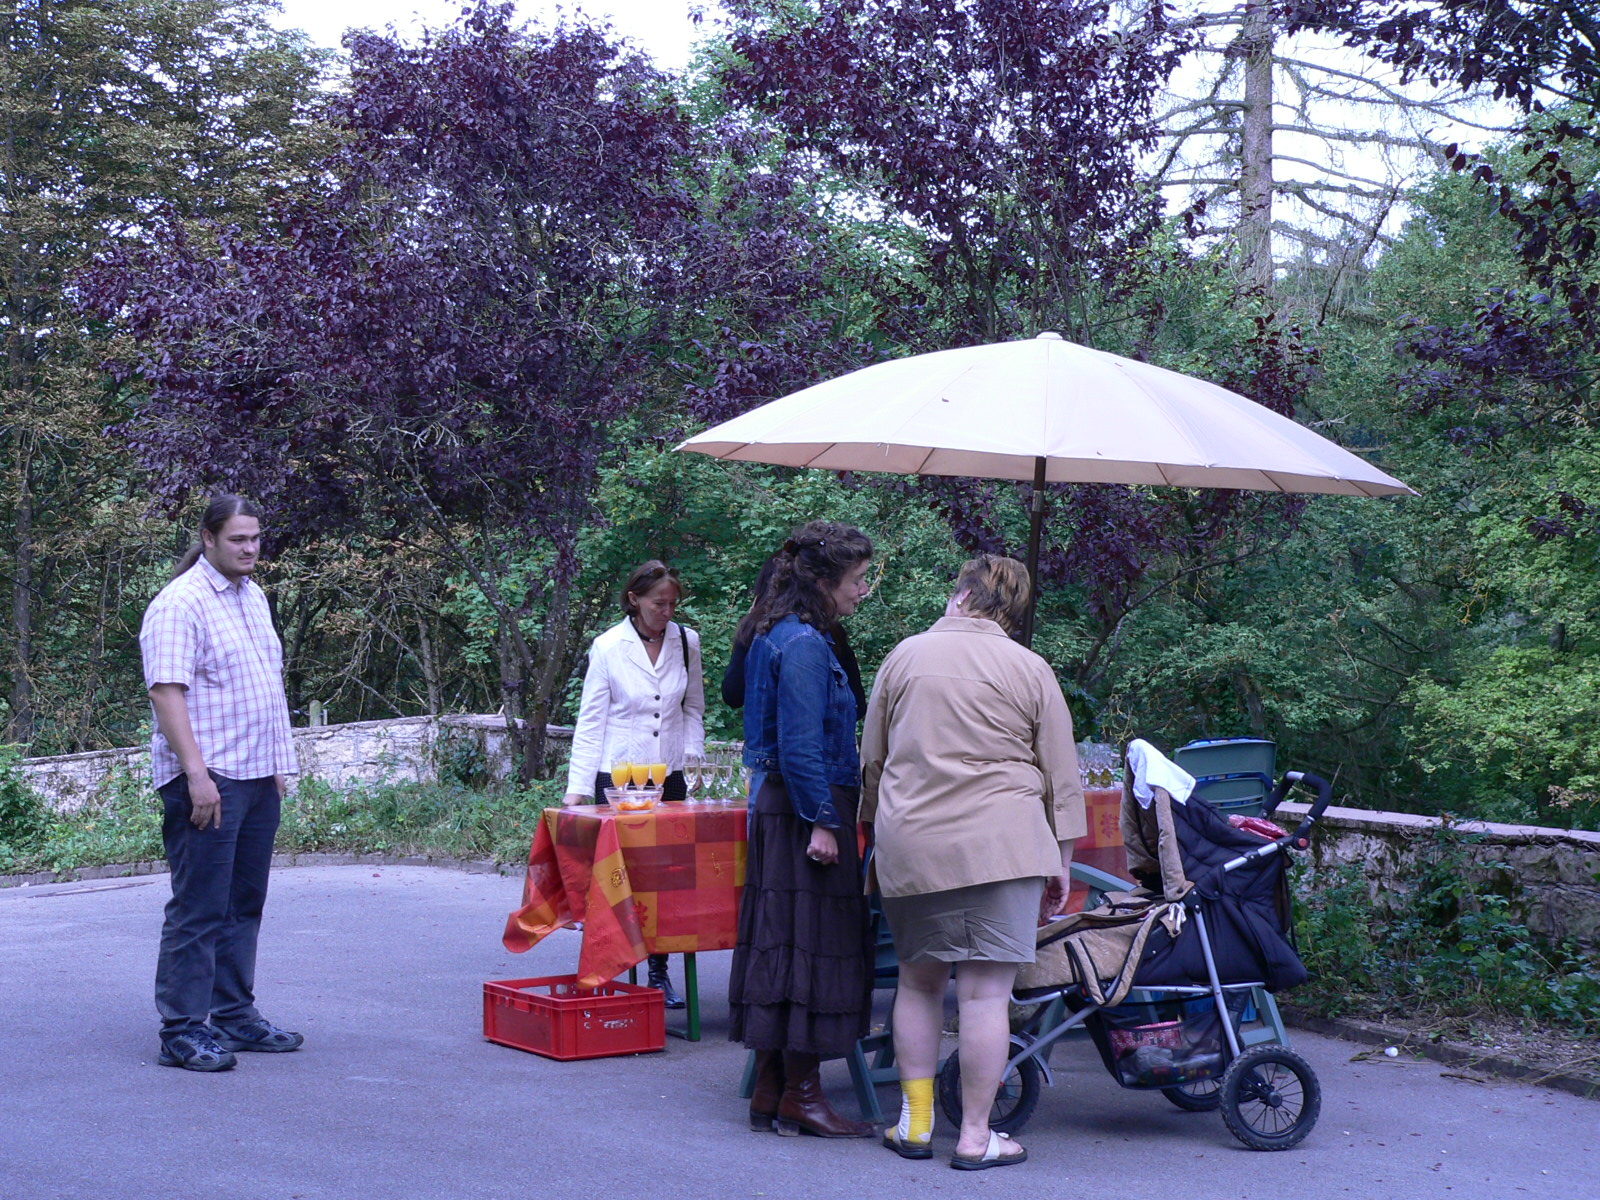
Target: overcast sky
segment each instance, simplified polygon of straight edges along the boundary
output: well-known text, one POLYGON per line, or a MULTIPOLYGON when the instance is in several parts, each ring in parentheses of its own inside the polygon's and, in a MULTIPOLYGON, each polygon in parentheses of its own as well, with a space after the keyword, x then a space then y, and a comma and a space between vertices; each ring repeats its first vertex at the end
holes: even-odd
MULTIPOLYGON (((618 32, 644 48, 662 68, 681 68, 687 64, 691 44, 699 35, 689 16, 691 8, 715 11, 711 0, 561 0, 517 0, 517 9, 524 19, 552 23, 557 13, 580 10, 595 18, 608 19, 618 32)), ((336 48, 345 29, 366 27, 382 29, 392 24, 402 34, 412 33, 421 25, 437 27, 451 23, 461 12, 461 0, 280 0, 283 12, 279 25, 305 30, 318 44, 336 48)))

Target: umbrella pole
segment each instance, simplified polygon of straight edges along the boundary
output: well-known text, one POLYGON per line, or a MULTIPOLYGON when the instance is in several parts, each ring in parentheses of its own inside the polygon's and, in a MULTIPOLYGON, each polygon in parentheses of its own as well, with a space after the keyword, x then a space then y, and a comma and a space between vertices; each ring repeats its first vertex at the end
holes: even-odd
POLYGON ((1034 477, 1030 508, 1030 525, 1026 564, 1028 569, 1031 587, 1029 599, 1021 633, 1021 643, 1031 648, 1034 634, 1036 611, 1039 593, 1039 558, 1042 526, 1045 509, 1045 486, 1046 458, 1036 456, 1034 477))

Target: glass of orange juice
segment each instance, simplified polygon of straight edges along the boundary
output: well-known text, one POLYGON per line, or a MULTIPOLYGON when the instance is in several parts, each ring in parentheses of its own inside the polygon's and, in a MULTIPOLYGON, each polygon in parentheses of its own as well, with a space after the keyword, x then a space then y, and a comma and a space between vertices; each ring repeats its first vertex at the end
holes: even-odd
POLYGON ((664 786, 669 770, 668 765, 664 763, 654 763, 649 766, 649 779, 651 784, 655 786, 664 786))
POLYGON ((620 788, 628 786, 633 768, 631 762, 624 760, 612 764, 611 773, 613 785, 620 788))
POLYGON ((642 787, 648 785, 650 768, 649 764, 639 763, 632 763, 630 770, 630 776, 632 785, 642 787))

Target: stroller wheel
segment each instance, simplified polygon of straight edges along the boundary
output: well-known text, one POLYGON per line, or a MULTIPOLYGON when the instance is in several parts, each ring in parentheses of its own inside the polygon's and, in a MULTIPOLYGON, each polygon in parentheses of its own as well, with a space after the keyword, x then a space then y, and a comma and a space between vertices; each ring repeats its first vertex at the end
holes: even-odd
POLYGON ((1178 1108, 1192 1112, 1207 1112, 1216 1110, 1221 1105, 1221 1085, 1218 1079, 1203 1079, 1160 1089, 1163 1095, 1178 1108))
POLYGON ((1253 1046, 1231 1062, 1222 1080, 1219 1096, 1223 1118, 1229 1130, 1244 1144, 1256 1150, 1286 1150, 1296 1145, 1312 1130, 1320 1113, 1320 1086, 1311 1067, 1301 1055, 1285 1046, 1274 1044, 1253 1046))
MULTIPOLYGON (((1014 1133, 1020 1130, 1030 1118, 1038 1102, 1042 1085, 1042 1072, 1036 1059, 1030 1057, 1023 1060, 1003 1077, 991 1109, 990 1127, 997 1132, 1014 1133)), ((951 1054, 940 1068, 937 1078, 937 1092, 941 1109, 951 1124, 960 1125, 963 1108, 958 1054, 951 1054)), ((1011 1048, 1013 1053, 1019 1048, 1014 1041, 1011 1048)))

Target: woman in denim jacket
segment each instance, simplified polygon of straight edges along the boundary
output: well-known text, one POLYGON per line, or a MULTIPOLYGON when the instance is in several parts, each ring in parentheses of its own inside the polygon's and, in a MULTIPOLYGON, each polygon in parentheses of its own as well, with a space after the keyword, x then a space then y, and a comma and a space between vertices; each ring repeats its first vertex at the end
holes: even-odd
POLYGON ((867 1029, 872 981, 872 951, 856 836, 860 771, 856 740, 857 705, 833 647, 833 629, 865 598, 872 543, 860 530, 832 522, 811 522, 786 541, 771 583, 745 620, 749 637, 745 698, 745 765, 750 769, 752 797, 747 869, 730 983, 731 1037, 757 1052, 757 1079, 750 1110, 752 1128, 831 1137, 870 1137, 872 1126, 844 1119, 827 1105, 818 1076, 820 1058, 847 1055, 867 1029))

